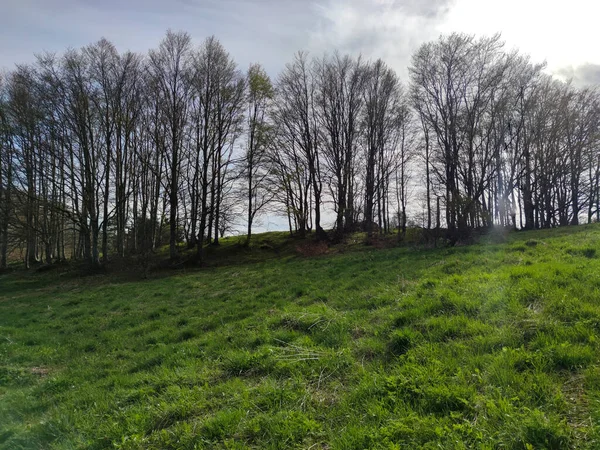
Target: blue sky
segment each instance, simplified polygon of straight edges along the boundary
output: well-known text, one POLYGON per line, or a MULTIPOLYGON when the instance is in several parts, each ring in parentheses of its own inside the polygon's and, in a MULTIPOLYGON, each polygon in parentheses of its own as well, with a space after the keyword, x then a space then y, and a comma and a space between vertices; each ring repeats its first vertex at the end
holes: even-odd
POLYGON ((368 58, 382 57, 405 78, 410 55, 421 43, 450 31, 461 31, 478 34, 501 32, 510 47, 517 47, 538 61, 547 60, 549 71, 566 77, 573 76, 584 82, 600 81, 600 51, 597 46, 599 34, 596 22, 600 14, 600 3, 596 0, 545 1, 537 0, 202 0, 2 0, 0 19, 0 68, 12 68, 14 64, 33 61, 34 54, 45 50, 60 53, 69 47, 81 47, 104 37, 115 43, 119 49, 143 52, 156 46, 168 28, 188 31, 198 44, 207 36, 216 35, 244 70, 251 62, 261 62, 273 76, 300 49, 318 53, 335 49, 353 53, 361 52, 368 58))

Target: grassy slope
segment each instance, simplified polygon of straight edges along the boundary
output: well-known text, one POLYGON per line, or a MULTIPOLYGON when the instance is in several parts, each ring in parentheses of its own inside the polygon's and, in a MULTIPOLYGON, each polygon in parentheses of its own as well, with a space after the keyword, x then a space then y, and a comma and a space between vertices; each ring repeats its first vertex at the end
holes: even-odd
POLYGON ((437 250, 351 248, 344 252, 308 258, 287 253, 252 264, 227 265, 137 282, 104 276, 62 281, 56 274, 4 276, 0 278, 0 448, 145 448, 311 448, 315 449, 410 448, 600 448, 600 286, 600 226, 587 226, 548 231, 511 234, 504 244, 495 239, 472 246, 437 250))

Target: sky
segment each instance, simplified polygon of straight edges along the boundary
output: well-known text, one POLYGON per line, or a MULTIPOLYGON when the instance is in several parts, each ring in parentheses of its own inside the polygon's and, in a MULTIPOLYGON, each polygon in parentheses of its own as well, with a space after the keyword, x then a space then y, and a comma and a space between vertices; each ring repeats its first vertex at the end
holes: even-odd
MULTIPOLYGON (((501 33, 508 49, 517 48, 531 56, 533 62, 547 61, 547 71, 563 79, 572 78, 576 85, 600 84, 600 33, 597 23, 600 12, 600 0, 295 0, 0 0, 0 69, 11 69, 18 63, 28 63, 35 60, 35 54, 46 51, 62 53, 69 48, 78 48, 92 43, 104 37, 113 42, 121 52, 128 50, 142 53, 157 47, 167 29, 188 31, 197 45, 209 36, 216 35, 243 71, 252 63, 259 61, 273 78, 293 56, 296 51, 304 50, 316 55, 337 50, 371 59, 382 58, 406 81, 411 54, 423 43, 450 32, 462 32, 479 35, 501 33)), ((259 230, 285 229, 286 221, 280 217, 268 215, 261 220, 259 230)), ((333 214, 326 214, 327 220, 333 223, 333 214)))
POLYGON ((436 39, 442 34, 455 31, 487 36, 500 31, 509 48, 517 47, 537 62, 547 61, 548 71, 564 79, 572 77, 577 84, 600 83, 600 32, 596 23, 600 13, 600 1, 594 0, 249 0, 0 0, 0 68, 10 69, 17 63, 32 62, 35 54, 44 51, 61 53, 69 47, 79 48, 105 37, 114 43, 120 51, 130 50, 143 53, 157 46, 167 29, 188 31, 198 45, 208 36, 216 35, 244 71, 252 62, 260 62, 272 76, 276 75, 297 50, 306 50, 316 55, 337 50, 354 54, 362 53, 367 59, 383 58, 406 81, 410 55, 424 42, 436 39))

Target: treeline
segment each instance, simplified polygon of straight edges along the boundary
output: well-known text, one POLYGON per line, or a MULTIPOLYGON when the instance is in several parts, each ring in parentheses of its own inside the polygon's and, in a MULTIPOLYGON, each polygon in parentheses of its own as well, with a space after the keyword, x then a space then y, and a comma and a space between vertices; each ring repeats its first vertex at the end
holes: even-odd
POLYGON ((422 204, 421 222, 425 228, 444 228, 451 241, 473 229, 497 224, 519 228, 552 227, 599 219, 600 173, 600 96, 596 88, 578 89, 542 73, 543 67, 515 51, 506 51, 499 36, 484 39, 455 33, 424 45, 413 55, 409 85, 405 88, 394 71, 381 60, 373 61, 337 54, 313 57, 299 51, 273 82, 258 63, 243 73, 214 36, 195 48, 188 34, 168 32, 158 48, 143 56, 129 52, 121 54, 106 40, 60 55, 40 55, 35 64, 18 66, 2 78, 0 88, 0 266, 6 267, 8 255, 20 252, 26 265, 72 258, 89 260, 95 266, 115 255, 149 252, 168 242, 171 257, 176 259, 180 243, 196 249, 199 263, 203 261, 205 244, 216 244, 240 217, 247 222, 248 243, 256 217, 269 208, 287 218, 291 234, 315 231, 318 239, 339 238, 345 233, 361 229, 371 235, 399 229, 400 238, 406 230, 410 200, 422 204), (323 211, 335 211, 335 224, 330 236, 323 228, 323 211))

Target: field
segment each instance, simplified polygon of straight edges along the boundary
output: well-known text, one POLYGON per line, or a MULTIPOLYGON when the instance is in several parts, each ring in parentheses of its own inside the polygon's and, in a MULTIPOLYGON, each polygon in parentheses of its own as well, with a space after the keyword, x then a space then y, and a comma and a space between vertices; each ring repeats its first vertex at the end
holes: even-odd
POLYGON ((238 256, 233 237, 212 255, 221 263, 199 270, 183 269, 140 277, 115 273, 76 278, 55 270, 42 273, 15 272, 0 276, 0 448, 11 449, 233 449, 500 448, 523 449, 600 448, 600 226, 593 225, 544 231, 491 234, 473 245, 441 249, 375 248, 355 242, 332 247, 324 254, 303 254, 282 234, 259 235, 255 248, 238 256))

